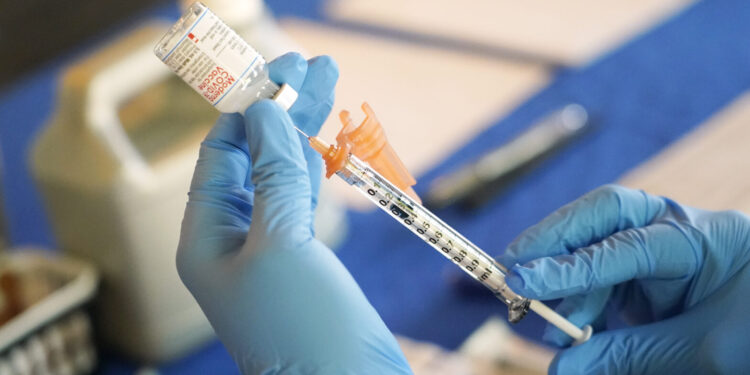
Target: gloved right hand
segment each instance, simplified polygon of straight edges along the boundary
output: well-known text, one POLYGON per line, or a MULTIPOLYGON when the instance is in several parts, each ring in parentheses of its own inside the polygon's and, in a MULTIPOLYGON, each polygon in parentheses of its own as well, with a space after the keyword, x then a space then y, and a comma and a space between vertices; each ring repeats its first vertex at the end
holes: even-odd
MULTIPOLYGON (((750 218, 736 211, 712 212, 679 205, 672 200, 617 186, 605 186, 594 191, 555 212, 520 235, 498 260, 511 270, 506 280, 511 289, 525 297, 543 300, 564 298, 556 310, 578 326, 593 324, 595 333, 587 343, 560 351, 548 371, 552 374, 697 374, 714 373, 735 374, 750 373, 750 218), (631 327, 614 330, 605 330, 605 309, 608 304, 619 310, 631 327)), ((550 324, 545 333, 546 340, 561 346, 570 344, 572 339, 550 324)))
POLYGON ((395 339, 348 272, 332 251, 314 237, 312 231, 313 215, 321 173, 321 157, 301 142, 293 123, 309 134, 316 135, 331 109, 338 70, 332 59, 322 56, 306 62, 299 54, 287 54, 269 64, 270 77, 280 83, 285 82, 299 92, 299 97, 288 113, 271 100, 259 101, 246 110, 244 118, 237 114, 222 115, 203 143, 193 179, 183 222, 177 260, 179 275, 199 303, 220 338, 243 372, 251 374, 411 374, 410 369, 395 339))

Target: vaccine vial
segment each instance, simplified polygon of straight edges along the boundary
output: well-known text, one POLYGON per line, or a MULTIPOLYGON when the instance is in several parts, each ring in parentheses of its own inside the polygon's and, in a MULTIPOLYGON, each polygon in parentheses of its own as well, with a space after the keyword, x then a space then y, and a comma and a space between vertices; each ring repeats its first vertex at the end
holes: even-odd
POLYGON ((293 104, 298 95, 292 88, 285 84, 280 87, 269 79, 266 62, 262 56, 249 45, 202 3, 196 2, 190 6, 183 15, 160 40, 154 48, 154 52, 164 63, 218 110, 225 113, 242 112, 253 103, 261 99, 272 98, 286 110, 293 104))

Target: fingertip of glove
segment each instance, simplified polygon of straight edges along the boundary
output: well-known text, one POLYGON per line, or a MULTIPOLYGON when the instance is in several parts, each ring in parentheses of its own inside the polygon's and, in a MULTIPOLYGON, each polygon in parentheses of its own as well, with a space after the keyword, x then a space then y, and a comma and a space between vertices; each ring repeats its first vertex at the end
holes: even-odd
POLYGON ((506 277, 506 283, 511 289, 517 293, 526 291, 526 282, 523 277, 519 272, 520 267, 516 266, 512 267, 506 277))
POLYGON ((296 90, 299 91, 305 79, 308 69, 307 62, 301 54, 292 52, 281 56, 273 61, 269 65, 269 77, 274 81, 278 83, 286 83, 296 90))
POLYGON ((271 64, 279 68, 294 69, 300 71, 306 70, 307 66, 307 62, 301 54, 297 52, 289 52, 274 60, 271 64))
POLYGON ((326 73, 337 78, 339 75, 339 70, 338 65, 332 57, 328 55, 321 55, 315 57, 310 60, 310 65, 313 65, 317 67, 323 67, 326 73))
POLYGON ((291 56, 290 59, 293 59, 296 65, 295 66, 300 70, 306 70, 308 65, 308 63, 306 59, 299 53, 295 52, 291 52, 286 54, 291 56))
POLYGON ((513 291, 527 298, 536 299, 544 299, 544 292, 546 289, 542 280, 538 276, 534 270, 520 265, 514 265, 506 277, 506 283, 513 291))

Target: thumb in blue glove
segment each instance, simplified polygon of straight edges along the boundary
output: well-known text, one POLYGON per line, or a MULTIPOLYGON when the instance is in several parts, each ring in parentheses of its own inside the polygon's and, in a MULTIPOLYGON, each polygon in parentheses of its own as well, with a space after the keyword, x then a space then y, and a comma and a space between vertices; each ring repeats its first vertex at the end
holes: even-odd
MULTIPOLYGON (((741 373, 750 369, 750 322, 747 318, 750 301, 750 218, 736 211, 712 212, 682 206, 668 199, 616 186, 605 186, 558 210, 517 238, 499 260, 511 269, 506 281, 511 289, 528 298, 544 299, 564 298, 556 310, 576 325, 593 324, 596 333, 587 343, 561 351, 551 365, 550 374, 589 374, 741 373), (608 304, 618 309, 631 327, 607 331, 605 325, 605 308, 608 304)), ((561 346, 570 344, 570 338, 552 326, 547 326, 546 340, 561 346)))
POLYGON ((331 251, 312 236, 313 211, 320 175, 319 155, 304 152, 298 136, 292 126, 293 121, 310 134, 315 135, 330 111, 337 74, 336 66, 330 58, 322 57, 307 62, 297 54, 283 56, 269 65, 271 77, 289 84, 301 94, 287 115, 274 101, 259 101, 246 110, 244 118, 236 114, 222 116, 203 143, 193 180, 183 223, 177 261, 179 274, 202 308, 216 332, 244 373, 411 373, 394 338, 348 272, 331 251))

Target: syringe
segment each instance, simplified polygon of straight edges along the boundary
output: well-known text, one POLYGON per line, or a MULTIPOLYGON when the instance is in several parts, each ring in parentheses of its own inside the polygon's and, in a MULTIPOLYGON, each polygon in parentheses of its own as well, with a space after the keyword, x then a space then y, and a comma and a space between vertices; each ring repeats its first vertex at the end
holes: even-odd
POLYGON ((525 298, 513 292, 505 282, 505 276, 508 270, 467 239, 382 176, 367 164, 352 154, 328 144, 318 137, 309 137, 298 129, 309 141, 311 146, 322 155, 327 162, 331 159, 340 159, 339 166, 335 173, 350 185, 354 187, 367 198, 475 279, 493 292, 495 296, 509 306, 508 320, 514 323, 520 321, 530 309, 575 339, 575 343, 585 342, 592 335, 592 328, 588 325, 582 329, 576 326, 539 301, 525 298))

